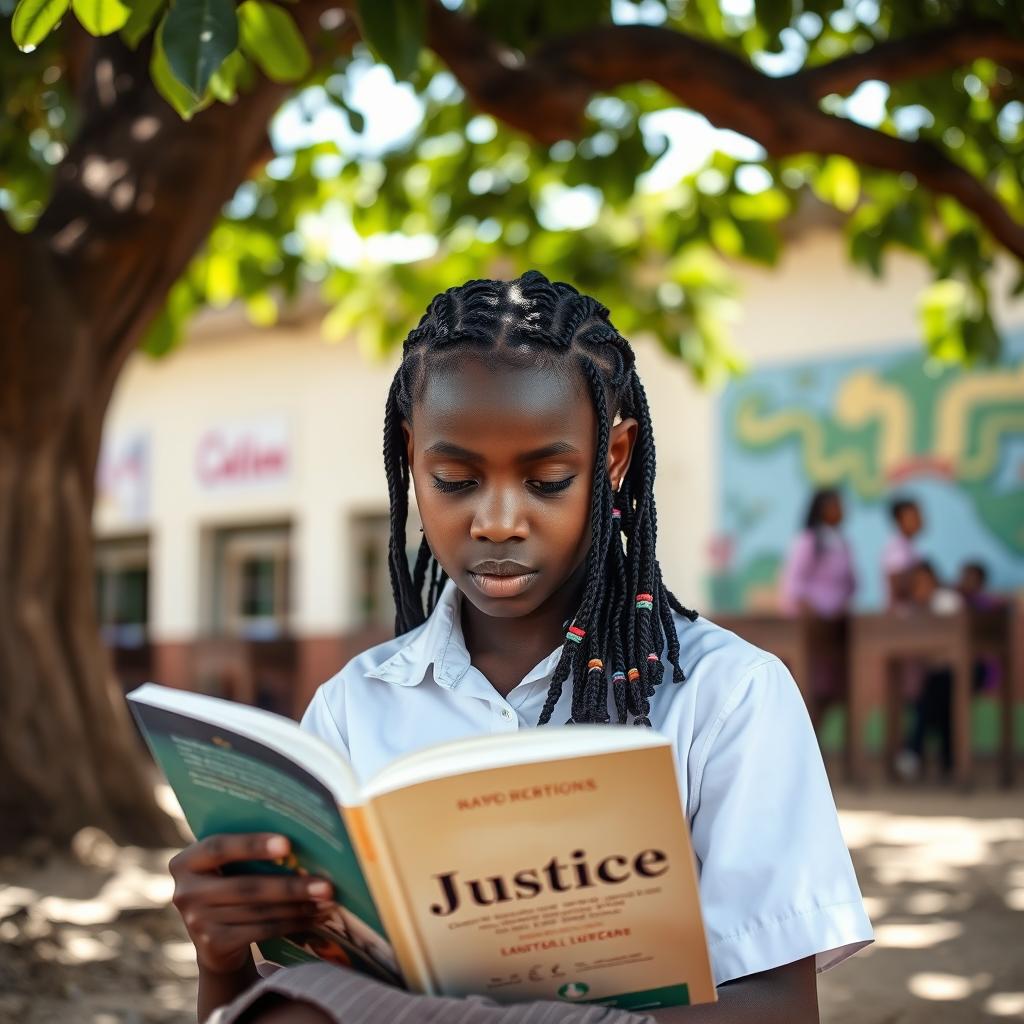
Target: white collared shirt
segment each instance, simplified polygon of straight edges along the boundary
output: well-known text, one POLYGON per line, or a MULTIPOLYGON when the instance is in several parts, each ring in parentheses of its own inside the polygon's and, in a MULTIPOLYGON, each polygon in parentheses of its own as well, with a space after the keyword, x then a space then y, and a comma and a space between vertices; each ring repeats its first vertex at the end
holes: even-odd
MULTIPOLYGON (((682 796, 698 861, 702 907, 716 984, 816 955, 819 972, 841 962, 873 939, 811 723, 793 678, 778 659, 701 617, 695 622, 675 616, 686 682, 673 684, 670 666, 651 700, 651 724, 673 742, 682 796)), ((461 593, 449 581, 433 614, 421 627, 360 654, 317 691, 300 724, 346 754, 363 781, 401 754, 449 740, 536 726, 561 649, 556 649, 503 698, 471 663, 460 624, 461 593)), ((551 722, 563 724, 570 716, 571 683, 565 685, 551 722)))

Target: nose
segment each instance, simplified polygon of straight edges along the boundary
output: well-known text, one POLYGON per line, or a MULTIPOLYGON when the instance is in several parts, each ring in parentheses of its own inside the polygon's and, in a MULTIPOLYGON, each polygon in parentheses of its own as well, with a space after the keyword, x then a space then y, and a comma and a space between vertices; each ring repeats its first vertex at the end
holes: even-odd
POLYGON ((524 504, 517 491, 521 489, 521 484, 519 488, 493 486, 483 489, 475 509, 470 531, 472 539, 488 541, 495 544, 517 539, 525 539, 529 531, 527 523, 524 504))

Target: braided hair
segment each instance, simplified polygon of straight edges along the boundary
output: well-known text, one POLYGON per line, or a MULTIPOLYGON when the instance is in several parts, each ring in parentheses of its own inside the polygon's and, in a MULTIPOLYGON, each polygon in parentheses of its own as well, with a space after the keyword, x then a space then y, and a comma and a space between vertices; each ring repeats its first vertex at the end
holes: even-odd
POLYGON ((610 322, 608 308, 564 282, 552 282, 533 269, 514 281, 473 280, 437 295, 403 344, 403 358, 390 387, 385 414, 384 453, 391 512, 389 567, 396 608, 396 636, 420 625, 435 608, 447 578, 423 537, 413 568, 405 554, 410 472, 402 424, 412 420, 412 408, 424 390, 428 371, 471 353, 509 365, 533 365, 577 374, 595 407, 598 433, 591 503, 592 542, 588 552, 582 600, 570 625, 538 724, 549 722, 567 679, 572 678, 571 723, 607 723, 609 675, 617 722, 651 726, 649 699, 663 678, 662 652, 666 646, 674 683, 685 680, 679 664, 680 646, 671 611, 693 620, 697 614, 684 608, 664 584, 655 552, 657 521, 654 497, 655 449, 649 409, 631 347, 610 322), (632 461, 617 493, 613 493, 606 466, 614 416, 636 418, 639 426, 632 461))

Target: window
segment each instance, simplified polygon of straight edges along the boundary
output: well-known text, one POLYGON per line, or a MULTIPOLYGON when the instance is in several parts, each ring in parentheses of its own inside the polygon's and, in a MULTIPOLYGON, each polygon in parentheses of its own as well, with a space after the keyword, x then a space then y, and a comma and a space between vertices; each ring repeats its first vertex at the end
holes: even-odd
MULTIPOLYGON (((386 511, 356 515, 352 521, 352 534, 355 556, 354 561, 357 584, 355 594, 358 622, 360 626, 384 626, 390 628, 394 625, 395 611, 388 560, 390 537, 390 517, 386 511)), ((406 548, 410 566, 414 565, 420 541, 419 520, 414 509, 410 509, 406 535, 412 543, 406 548)))
POLYGON ((95 550, 95 583, 97 612, 103 637, 108 646, 130 648, 143 646, 147 642, 148 622, 149 558, 148 542, 145 538, 98 541, 95 550))
POLYGON ((290 571, 290 530, 288 526, 228 529, 218 532, 215 542, 218 598, 215 610, 214 631, 254 640, 278 639, 288 634, 290 571))

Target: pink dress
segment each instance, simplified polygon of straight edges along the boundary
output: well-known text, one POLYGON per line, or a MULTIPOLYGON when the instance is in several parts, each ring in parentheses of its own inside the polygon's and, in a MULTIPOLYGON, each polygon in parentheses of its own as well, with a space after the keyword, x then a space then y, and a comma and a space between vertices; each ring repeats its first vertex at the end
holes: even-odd
POLYGON ((844 614, 857 587, 850 551, 846 540, 838 530, 826 527, 816 530, 804 530, 794 539, 783 571, 780 590, 782 607, 785 612, 795 615, 805 603, 819 616, 830 618, 844 614))

